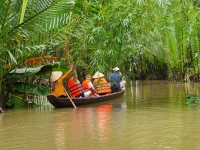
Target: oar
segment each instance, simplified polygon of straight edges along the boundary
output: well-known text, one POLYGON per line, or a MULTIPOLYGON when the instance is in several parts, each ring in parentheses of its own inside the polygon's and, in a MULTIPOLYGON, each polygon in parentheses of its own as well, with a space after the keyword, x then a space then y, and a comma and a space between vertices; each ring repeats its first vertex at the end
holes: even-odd
POLYGON ((64 91, 65 91, 67 95, 74 107, 75 109, 76 107, 68 93, 65 89, 64 87, 64 91))

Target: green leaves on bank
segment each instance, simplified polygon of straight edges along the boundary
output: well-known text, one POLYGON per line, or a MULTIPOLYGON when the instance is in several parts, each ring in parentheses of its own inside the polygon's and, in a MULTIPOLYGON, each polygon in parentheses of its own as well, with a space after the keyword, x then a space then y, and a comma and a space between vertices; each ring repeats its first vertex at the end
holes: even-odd
POLYGON ((1 92, 1 87, 4 81, 2 77, 18 66, 27 58, 31 56, 41 56, 41 53, 48 47, 50 42, 60 33, 59 29, 66 25, 69 22, 68 17, 71 10, 73 8, 74 2, 73 0, 61 0, 29 1, 24 1, 24 4, 22 1, 10 0, 1 0, 1 4, 0 11, 1 15, 0 18, 0 53, 1 57, 0 62, 0 75, 1 73, 0 82, 0 94, 1 92))
POLYGON ((186 104, 190 106, 200 106, 200 95, 196 97, 190 96, 187 97, 186 104))
POLYGON ((37 85, 28 83, 16 82, 17 83, 13 83, 12 86, 14 89, 19 91, 19 92, 31 94, 36 95, 46 95, 50 93, 50 88, 49 88, 42 86, 37 85))

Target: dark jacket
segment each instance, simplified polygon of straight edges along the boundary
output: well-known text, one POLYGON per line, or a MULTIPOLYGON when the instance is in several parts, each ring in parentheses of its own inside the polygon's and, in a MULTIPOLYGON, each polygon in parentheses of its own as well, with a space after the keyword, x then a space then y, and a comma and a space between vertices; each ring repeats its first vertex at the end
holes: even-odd
POLYGON ((120 74, 117 72, 115 72, 111 74, 109 78, 111 90, 119 90, 120 88, 120 82, 122 78, 120 74))

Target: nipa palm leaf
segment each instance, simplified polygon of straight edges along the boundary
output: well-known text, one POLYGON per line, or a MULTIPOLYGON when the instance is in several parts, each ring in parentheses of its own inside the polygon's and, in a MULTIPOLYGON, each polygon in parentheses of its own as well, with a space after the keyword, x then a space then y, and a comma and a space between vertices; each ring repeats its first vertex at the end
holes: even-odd
MULTIPOLYGON (((28 57, 37 51, 45 49, 45 44, 54 37, 57 33, 59 28, 60 28, 68 22, 67 18, 68 14, 74 3, 73 2, 69 2, 69 0, 57 0, 57 1, 34 15, 27 19, 22 23, 12 28, 7 32, 3 35, 1 36, 0 43, 4 43, 2 48, 2 45, 1 48, 0 54, 5 61, 4 65, 1 66, 7 65, 5 63, 13 63, 13 60, 17 62, 12 66, 13 68, 18 64, 19 64, 28 57), (23 51, 21 52, 23 53, 18 53, 19 50, 23 51), (8 50, 9 52, 9 56, 11 57, 8 57, 8 50)), ((10 71, 10 70, 7 69, 3 70, 3 75, 4 75, 10 71)))

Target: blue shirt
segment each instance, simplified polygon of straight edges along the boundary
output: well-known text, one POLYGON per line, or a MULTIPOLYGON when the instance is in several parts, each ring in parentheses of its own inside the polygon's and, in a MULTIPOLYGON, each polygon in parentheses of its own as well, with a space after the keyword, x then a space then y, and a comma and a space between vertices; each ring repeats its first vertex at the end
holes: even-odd
POLYGON ((111 74, 109 78, 111 89, 112 90, 116 90, 120 89, 120 81, 122 77, 121 76, 118 72, 115 72, 111 74))

